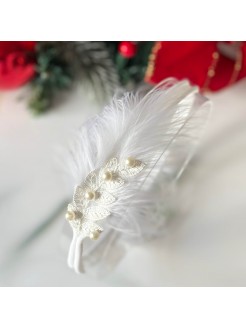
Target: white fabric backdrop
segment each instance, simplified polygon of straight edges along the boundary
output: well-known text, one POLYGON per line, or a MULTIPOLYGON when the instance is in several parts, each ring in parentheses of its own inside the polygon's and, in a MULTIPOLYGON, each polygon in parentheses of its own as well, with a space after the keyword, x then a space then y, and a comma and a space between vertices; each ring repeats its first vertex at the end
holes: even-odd
POLYGON ((166 237, 132 249, 116 269, 109 276, 99 279, 84 275, 78 276, 66 267, 66 251, 61 238, 64 221, 62 214, 34 240, 13 258, 11 254, 26 238, 56 210, 59 203, 70 194, 59 170, 59 147, 67 142, 72 131, 83 123, 86 118, 95 113, 97 109, 80 89, 75 90, 58 108, 38 117, 32 117, 23 102, 17 101, 17 92, 0 93, 0 234, 0 284, 4 286, 246 286, 246 96, 246 79, 233 86, 210 96, 214 103, 214 110, 199 151, 180 182, 177 196, 185 211, 168 225, 166 237))

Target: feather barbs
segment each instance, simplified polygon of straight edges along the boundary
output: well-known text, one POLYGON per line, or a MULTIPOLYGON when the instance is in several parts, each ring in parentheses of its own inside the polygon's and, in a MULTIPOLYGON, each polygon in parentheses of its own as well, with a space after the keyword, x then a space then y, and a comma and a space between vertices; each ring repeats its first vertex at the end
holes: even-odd
POLYGON ((207 119, 210 107, 206 98, 199 94, 198 88, 190 85, 188 81, 177 81, 171 78, 162 82, 144 95, 140 93, 125 93, 120 99, 114 98, 111 104, 95 117, 90 119, 79 132, 75 146, 70 157, 71 171, 75 179, 76 186, 72 202, 68 207, 67 218, 72 228, 74 236, 69 251, 68 263, 77 273, 81 271, 82 242, 86 238, 97 239, 105 227, 123 232, 130 231, 129 227, 133 226, 133 232, 144 231, 143 234, 152 235, 156 225, 151 226, 151 222, 159 220, 160 216, 156 215, 158 204, 163 203, 161 191, 159 193, 156 185, 163 183, 161 190, 165 189, 166 178, 172 181, 181 173, 187 164, 207 119))

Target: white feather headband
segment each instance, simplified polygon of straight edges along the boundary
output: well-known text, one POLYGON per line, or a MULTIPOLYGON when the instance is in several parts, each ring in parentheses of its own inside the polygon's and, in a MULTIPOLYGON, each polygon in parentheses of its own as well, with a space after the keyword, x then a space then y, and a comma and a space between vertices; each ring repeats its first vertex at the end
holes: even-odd
POLYGON ((88 237, 93 240, 100 239, 104 233, 103 225, 109 226, 126 234, 144 235, 151 232, 151 221, 153 217, 162 220, 157 214, 157 207, 166 200, 161 198, 160 183, 164 177, 172 179, 180 175, 191 156, 209 112, 210 104, 204 97, 199 94, 197 87, 193 87, 186 81, 177 82, 173 79, 166 79, 141 98, 141 93, 126 93, 119 99, 115 98, 100 114, 86 122, 79 133, 71 153, 71 168, 76 184, 73 200, 68 206, 66 217, 72 227, 73 235, 68 257, 68 265, 77 272, 83 272, 82 249, 82 243, 88 237))

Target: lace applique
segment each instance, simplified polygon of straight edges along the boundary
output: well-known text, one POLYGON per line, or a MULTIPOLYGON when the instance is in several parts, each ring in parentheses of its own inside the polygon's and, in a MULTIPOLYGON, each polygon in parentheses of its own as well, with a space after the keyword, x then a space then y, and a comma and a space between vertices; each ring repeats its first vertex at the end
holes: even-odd
POLYGON ((115 194, 117 189, 123 186, 127 182, 129 178, 133 177, 141 172, 145 166, 145 164, 139 160, 129 157, 122 163, 118 162, 117 158, 110 159, 103 168, 90 172, 83 183, 75 188, 73 199, 73 202, 69 204, 67 209, 66 218, 69 222, 73 230, 77 234, 81 234, 85 237, 89 237, 92 239, 97 239, 103 230, 96 222, 103 219, 107 218, 111 213, 109 209, 110 207, 117 199, 115 194))

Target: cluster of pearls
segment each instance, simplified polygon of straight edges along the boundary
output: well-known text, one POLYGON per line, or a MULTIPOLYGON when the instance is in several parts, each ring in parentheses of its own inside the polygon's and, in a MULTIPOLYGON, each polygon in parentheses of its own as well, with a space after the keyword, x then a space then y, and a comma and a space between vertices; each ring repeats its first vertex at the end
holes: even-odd
MULTIPOLYGON (((124 184, 124 180, 120 175, 120 173, 128 174, 129 177, 133 176, 137 174, 143 169, 144 165, 142 162, 132 157, 129 157, 124 160, 124 165, 119 164, 116 158, 111 159, 107 164, 104 170, 103 170, 101 178, 106 182, 110 183, 110 188, 115 188, 115 185, 119 187, 124 184)), ((81 229, 83 222, 79 222, 82 220, 88 223, 87 221, 88 209, 92 214, 92 223, 94 219, 100 220, 108 216, 110 213, 105 207, 101 207, 96 204, 96 206, 88 207, 85 212, 76 211, 76 207, 69 207, 65 217, 69 221, 71 225, 76 227, 77 221, 81 224, 79 229, 81 229)), ((88 201, 93 201, 100 202, 102 197, 103 202, 107 199, 107 204, 111 204, 116 198, 104 189, 99 189, 97 183, 93 182, 94 183, 89 182, 88 184, 85 179, 85 189, 79 186, 82 190, 82 194, 80 191, 79 199, 78 197, 75 202, 79 204, 85 199, 88 201)), ((92 240, 97 240, 100 236, 102 229, 96 229, 93 226, 89 231, 88 237, 92 240)), ((95 180, 96 173, 91 172, 86 179, 90 182, 93 176, 95 180)))
MULTIPOLYGON (((129 157, 125 160, 125 164, 129 167, 132 168, 136 166, 138 162, 135 158, 131 157, 129 157)), ((112 174, 114 173, 108 170, 106 170, 103 174, 102 178, 106 181, 110 181, 114 179, 115 174, 112 174)))

